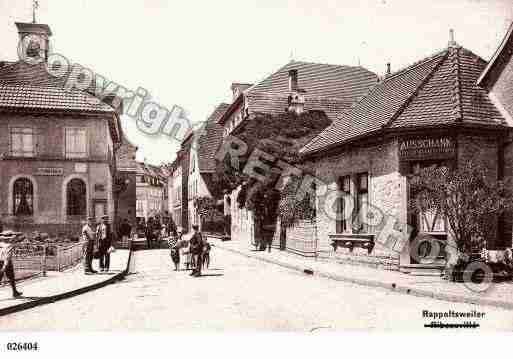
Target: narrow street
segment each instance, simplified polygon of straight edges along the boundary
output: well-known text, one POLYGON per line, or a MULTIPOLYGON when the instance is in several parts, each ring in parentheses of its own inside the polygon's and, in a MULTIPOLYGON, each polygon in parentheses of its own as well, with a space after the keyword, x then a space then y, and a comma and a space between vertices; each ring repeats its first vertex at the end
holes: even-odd
MULTIPOLYGON (((422 311, 467 311, 475 309, 486 313, 485 318, 477 320, 482 329, 513 329, 513 312, 495 308, 445 302, 395 293, 381 289, 371 288, 310 276, 274 265, 264 263, 214 248, 211 269, 204 272, 204 276, 200 278, 190 277, 187 271, 174 272, 167 250, 136 251, 136 263, 137 273, 129 276, 124 281, 70 299, 0 318, 0 330, 79 330, 83 331, 138 330, 204 331, 245 330, 301 331, 356 329, 433 330, 422 327, 431 321, 422 317, 422 311)), ((449 318, 448 323, 459 321, 449 318)))

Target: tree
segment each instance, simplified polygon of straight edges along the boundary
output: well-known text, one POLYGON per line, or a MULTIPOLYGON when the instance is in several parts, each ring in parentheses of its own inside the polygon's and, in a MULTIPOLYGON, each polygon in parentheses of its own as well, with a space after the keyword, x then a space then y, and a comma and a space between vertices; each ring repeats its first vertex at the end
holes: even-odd
MULTIPOLYGON (((285 113, 277 115, 258 113, 251 116, 243 124, 241 129, 234 135, 247 146, 247 150, 243 156, 239 157, 237 169, 233 166, 229 154, 217 162, 215 181, 223 188, 233 190, 241 185, 241 190, 237 199, 238 207, 244 207, 254 212, 260 232, 265 223, 275 222, 277 217, 286 216, 290 208, 294 209, 300 201, 294 202, 294 195, 299 183, 299 179, 295 177, 284 186, 277 186, 281 173, 278 169, 277 163, 281 161, 299 167, 299 150, 331 123, 323 111, 309 111, 298 115, 291 113, 285 113), (250 176, 243 171, 249 157, 256 149, 272 156, 272 161, 260 160, 270 166, 274 170, 262 174, 265 178, 264 182, 250 176)), ((291 220, 289 215, 284 222, 290 224, 291 220)), ((310 204, 310 200, 303 203, 310 204)))
POLYGON ((410 183, 412 192, 409 207, 416 213, 436 213, 446 218, 449 226, 448 231, 452 236, 458 251, 458 263, 468 262, 472 250, 484 248, 488 240, 496 235, 499 217, 512 208, 512 195, 508 185, 503 181, 493 180, 485 168, 472 162, 469 162, 457 168, 439 167, 434 166, 421 169, 419 174, 413 177, 410 183))

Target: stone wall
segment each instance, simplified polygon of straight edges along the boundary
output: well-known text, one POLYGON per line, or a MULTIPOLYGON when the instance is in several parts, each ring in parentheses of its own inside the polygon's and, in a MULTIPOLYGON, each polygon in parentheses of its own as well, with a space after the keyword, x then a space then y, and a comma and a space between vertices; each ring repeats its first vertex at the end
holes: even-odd
MULTIPOLYGON (((330 192, 336 191, 338 178, 344 176, 353 176, 359 173, 369 173, 368 196, 370 204, 380 209, 384 214, 396 217, 401 221, 406 222, 406 181, 399 171, 399 163, 397 145, 397 141, 392 140, 381 144, 353 149, 338 155, 326 157, 313 163, 317 178, 327 184, 330 192)), ((328 234, 336 232, 336 221, 331 211, 334 203, 333 196, 318 196, 317 200, 316 217, 319 255, 324 256, 334 255, 328 234)), ((398 262, 399 254, 382 246, 377 243, 370 256, 388 263, 391 260, 398 262)), ((338 248, 336 254, 356 256, 363 255, 368 257, 366 250, 355 248, 352 253, 348 249, 338 248)), ((354 193, 355 184, 353 179, 350 192, 354 193)), ((375 231, 371 226, 368 233, 375 231)))

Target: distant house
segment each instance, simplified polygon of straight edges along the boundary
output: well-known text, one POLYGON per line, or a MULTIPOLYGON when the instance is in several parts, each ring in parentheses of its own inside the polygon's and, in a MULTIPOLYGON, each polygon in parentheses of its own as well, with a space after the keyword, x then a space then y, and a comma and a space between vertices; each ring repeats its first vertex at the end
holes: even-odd
MULTIPOLYGON (((65 90, 62 78, 56 78, 49 75, 46 62, 48 54, 46 50, 36 47, 27 49, 27 59, 42 59, 38 64, 31 64, 24 61, 0 63, 0 214, 4 223, 20 230, 79 235, 80 222, 89 216, 100 217, 105 214, 115 218, 113 183, 116 172, 115 149, 121 141, 121 129, 118 114, 114 108, 83 91, 75 89, 65 90)), ((39 36, 48 44, 52 34, 48 25, 29 23, 16 23, 21 40, 30 35, 39 36)))
MULTIPOLYGON (((292 61, 287 64, 257 84, 232 83, 233 100, 219 120, 219 124, 223 126, 223 137, 236 133, 245 121, 249 120, 252 114, 263 113, 274 115, 288 112, 299 113, 306 111, 316 110, 324 112, 329 120, 333 121, 350 108, 353 103, 363 97, 378 81, 377 75, 361 67, 322 64, 296 61, 292 61)), ((233 239, 255 242, 256 236, 253 213, 243 208, 239 208, 236 200, 241 188, 240 187, 225 196, 225 213, 230 214, 231 226, 231 235, 233 239)))
POLYGON ((168 184, 170 196, 169 206, 174 222, 183 227, 186 232, 190 231, 193 224, 199 224, 203 230, 213 230, 211 223, 206 223, 206 219, 201 217, 197 207, 197 199, 206 197, 220 200, 222 196, 222 190, 214 185, 213 177, 215 170, 215 155, 223 137, 222 133, 223 129, 217 122, 229 105, 225 104, 219 104, 201 128, 190 132, 186 135, 172 167, 172 174, 168 184), (181 212, 181 217, 177 214, 181 212))
POLYGON ((167 183, 167 179, 161 172, 159 167, 148 164, 147 163, 137 162, 136 181, 136 214, 138 223, 142 221, 147 222, 149 218, 158 216, 162 218, 165 216, 167 208, 167 183))
POLYGON ((127 219, 132 226, 136 224, 136 176, 138 165, 137 167, 136 157, 137 147, 128 141, 127 137, 122 135, 122 141, 116 152, 116 168, 117 174, 115 184, 115 191, 117 194, 117 220, 116 224, 119 225, 119 221, 127 219))

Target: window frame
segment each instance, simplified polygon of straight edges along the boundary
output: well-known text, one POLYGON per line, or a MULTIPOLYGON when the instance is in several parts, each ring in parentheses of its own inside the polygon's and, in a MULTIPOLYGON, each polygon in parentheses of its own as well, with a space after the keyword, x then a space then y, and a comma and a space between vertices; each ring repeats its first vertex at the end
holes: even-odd
POLYGON ((66 126, 64 129, 64 157, 67 159, 84 159, 89 157, 89 132, 87 127, 73 126, 66 126), (85 152, 81 156, 82 152, 68 152, 68 131, 84 131, 85 152))
POLYGON ((360 218, 360 212, 365 201, 368 210, 370 203, 369 190, 370 174, 367 172, 362 172, 357 174, 356 173, 355 194, 355 216, 360 224, 360 228, 358 233, 368 233, 370 229, 367 224, 363 223, 362 218, 360 218), (365 186, 362 190, 362 184, 361 180, 364 176, 366 179, 365 186), (362 199, 364 196, 366 199, 364 202, 362 199))
POLYGON ((346 210, 347 212, 347 205, 346 201, 350 200, 351 192, 351 175, 346 175, 338 178, 337 186, 341 194, 337 201, 337 212, 342 214, 343 218, 336 218, 336 233, 346 233, 350 232, 350 226, 348 226, 348 221, 346 210), (346 181, 348 186, 347 189, 345 187, 346 181))
POLYGON ((10 156, 24 158, 33 158, 37 156, 38 141, 38 130, 32 126, 9 126, 9 152, 10 156), (24 147, 23 135, 28 135, 26 134, 30 134, 32 138, 32 151, 24 151, 23 147, 24 147), (13 134, 21 135, 21 152, 15 152, 14 147, 13 134), (23 131, 30 131, 30 133, 26 133, 23 131))
POLYGON ((12 215, 16 217, 29 217, 34 216, 35 196, 35 191, 34 187, 35 187, 33 182, 30 178, 26 177, 19 177, 13 182, 12 187, 12 215), (16 213, 16 194, 17 196, 16 187, 16 183, 20 181, 27 181, 30 185, 30 200, 29 207, 30 213, 16 213))

